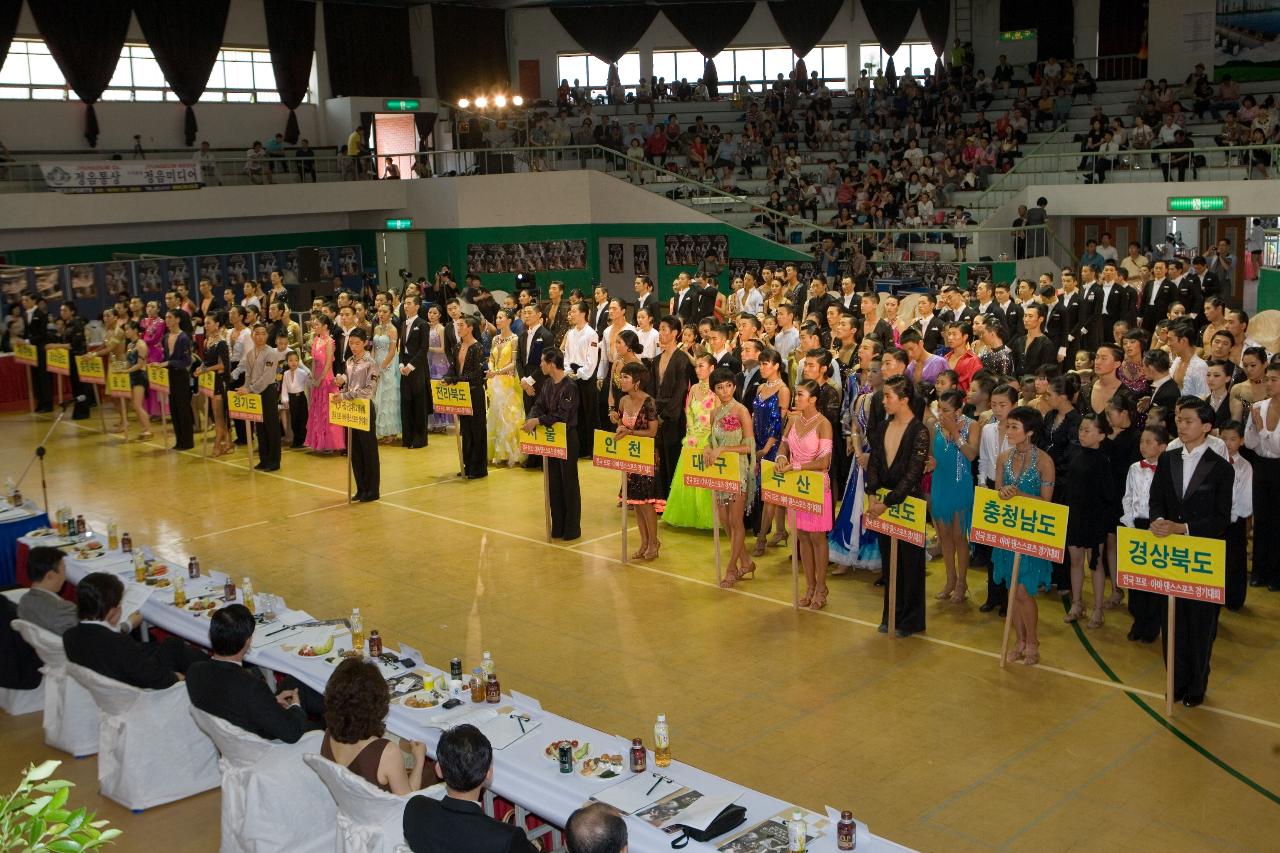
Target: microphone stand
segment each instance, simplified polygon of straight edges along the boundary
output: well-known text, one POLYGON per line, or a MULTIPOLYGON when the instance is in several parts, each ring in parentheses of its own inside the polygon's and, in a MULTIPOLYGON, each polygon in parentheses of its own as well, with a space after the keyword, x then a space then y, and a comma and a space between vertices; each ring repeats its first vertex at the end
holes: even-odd
POLYGON ((70 400, 63 403, 61 410, 35 450, 34 455, 25 468, 16 485, 19 487, 29 472, 32 465, 38 460, 39 464, 41 485, 45 512, 47 517, 50 509, 47 491, 46 475, 44 461, 47 452, 45 445, 50 436, 65 416, 68 406, 75 401, 70 400))

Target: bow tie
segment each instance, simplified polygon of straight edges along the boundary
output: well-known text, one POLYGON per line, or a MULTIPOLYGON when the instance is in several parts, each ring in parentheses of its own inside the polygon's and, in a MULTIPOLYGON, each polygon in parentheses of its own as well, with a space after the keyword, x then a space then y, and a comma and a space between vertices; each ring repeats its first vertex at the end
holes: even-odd
POLYGON ((1143 469, 1150 470, 1154 472, 1157 468, 1157 463, 1151 462, 1144 460, 1140 460, 1140 464, 1143 469))

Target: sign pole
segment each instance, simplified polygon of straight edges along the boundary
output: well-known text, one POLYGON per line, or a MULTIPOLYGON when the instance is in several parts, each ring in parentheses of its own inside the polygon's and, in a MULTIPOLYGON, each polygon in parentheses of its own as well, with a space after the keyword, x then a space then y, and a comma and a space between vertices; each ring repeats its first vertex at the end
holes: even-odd
POLYGON ((353 469, 351 441, 351 436, 352 432, 350 427, 346 427, 347 467, 347 501, 349 505, 352 501, 352 489, 353 469))
POLYGON ((28 364, 26 368, 28 393, 29 413, 34 413, 36 408, 34 382, 34 372, 32 367, 28 364))
MULTIPOLYGON (((200 394, 200 398, 202 402, 202 406, 204 413, 204 418, 208 419, 212 419, 211 399, 200 394)), ((205 458, 208 459, 208 429, 202 429, 202 452, 205 458)))
POLYGON ((160 400, 162 432, 162 442, 165 448, 167 448, 168 435, 167 428, 168 402, 168 393, 161 395, 157 395, 160 400))
POLYGON ((798 577, 799 571, 798 567, 799 559, 799 533, 797 523, 797 513, 790 509, 787 513, 787 520, 791 529, 791 568, 793 583, 793 609, 799 611, 798 577))
POLYGON ((252 421, 245 421, 247 441, 248 459, 248 465, 251 472, 255 470, 253 459, 254 453, 253 449, 254 445, 254 425, 252 421))
POLYGON ((1167 627, 1166 678, 1166 716, 1172 716, 1174 705, 1174 677, 1176 662, 1175 656, 1176 614, 1176 597, 1169 594, 1167 608, 1167 627))
POLYGON ((101 430, 104 435, 108 435, 105 418, 105 411, 98 393, 96 384, 91 386, 93 393, 94 406, 99 410, 101 430))
POLYGON ((1021 556, 1021 552, 1014 552, 1009 589, 1009 595, 1013 598, 1009 602, 1007 607, 1000 658, 1000 665, 1002 669, 1006 667, 1011 625, 1016 601, 1016 592, 1018 580, 1019 565, 1021 556))
POLYGON ((888 634, 890 638, 896 638, 896 614, 897 592, 898 558, 898 538, 892 537, 890 547, 890 561, 888 583, 888 634))
POLYGON ((459 466, 458 477, 465 477, 465 465, 462 445, 460 415, 455 415, 455 433, 459 466))
POLYGON ((544 504, 545 530, 545 537, 548 542, 552 541, 552 537, 551 533, 552 529, 550 497, 549 486, 549 477, 550 457, 543 454, 543 482, 544 504))
POLYGON ((720 528, 717 508, 716 503, 716 497, 718 493, 713 490, 711 493, 713 501, 713 543, 717 586, 720 586, 722 582, 722 557, 720 543, 720 528))
POLYGON ((621 497, 620 501, 621 505, 621 560, 624 565, 628 562, 628 490, 627 473, 622 471, 621 478, 621 497))

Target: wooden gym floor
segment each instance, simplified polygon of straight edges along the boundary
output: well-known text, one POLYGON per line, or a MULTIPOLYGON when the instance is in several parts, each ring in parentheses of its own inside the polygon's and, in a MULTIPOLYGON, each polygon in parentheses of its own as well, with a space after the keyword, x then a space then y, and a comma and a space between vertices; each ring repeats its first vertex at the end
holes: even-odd
MULTIPOLYGON (((205 567, 223 569, 318 615, 340 616, 356 605, 391 646, 405 639, 439 665, 456 654, 471 662, 491 649, 504 686, 539 697, 545 707, 603 730, 649 739, 655 713, 667 713, 678 758, 809 808, 850 808, 878 834, 922 850, 1273 850, 1280 827, 1280 628, 1280 595, 1252 589, 1243 612, 1222 614, 1207 705, 1162 717, 1164 674, 1159 647, 1128 643, 1128 614, 1109 611, 1105 627, 1092 631, 1065 626, 1058 597, 1040 597, 1042 666, 998 668, 1001 620, 978 612, 986 576, 974 569, 969 580, 976 599, 957 606, 932 600, 942 583, 941 563, 929 564, 928 634, 897 642, 877 633, 882 597, 869 572, 832 578, 825 612, 794 612, 786 550, 771 548, 756 577, 727 592, 715 587, 710 534, 660 528, 663 555, 651 564, 621 564, 616 474, 583 467, 583 539, 570 545, 544 542, 541 473, 502 469, 479 481, 458 481, 454 438, 433 434, 427 450, 382 447, 382 502, 347 506, 345 459, 286 450, 280 473, 249 473, 245 453, 213 460, 164 450, 159 440, 125 444, 100 432, 96 417, 59 426, 48 443, 48 493, 54 506, 67 503, 102 530, 110 518, 172 560, 196 553, 205 567)), ((95 760, 74 761, 43 746, 39 715, 0 719, 0 791, 7 791, 22 766, 52 756, 66 760, 60 772, 77 783, 72 803, 91 806, 126 831, 118 850, 217 850, 220 797, 209 794, 133 815, 96 795, 95 760)), ((5 474, 19 472, 51 419, 23 414, 0 417, 0 456, 5 474)), ((39 479, 33 472, 22 491, 39 501, 39 479)))

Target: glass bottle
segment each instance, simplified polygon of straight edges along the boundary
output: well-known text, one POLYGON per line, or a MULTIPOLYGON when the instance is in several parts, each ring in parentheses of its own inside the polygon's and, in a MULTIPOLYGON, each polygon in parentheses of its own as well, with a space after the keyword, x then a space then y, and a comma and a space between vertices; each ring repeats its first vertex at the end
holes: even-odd
POLYGON ((174 597, 173 602, 176 607, 184 607, 186 604, 185 582, 182 576, 178 574, 173 579, 174 597))
POLYGON ((377 629, 370 630, 368 640, 369 656, 373 658, 377 658, 381 655, 383 650, 381 637, 377 629))
POLYGON ((352 649, 357 652, 363 652, 365 641, 365 634, 362 617, 359 608, 353 608, 350 619, 350 623, 352 640, 352 649))
POLYGON ((655 767, 668 767, 671 762, 671 756, 669 727, 664 714, 659 714, 654 729, 654 753, 655 767))
POLYGON ((130 535, 127 531, 123 533, 121 540, 121 549, 124 554, 131 554, 133 550, 132 545, 132 540, 130 535))
POLYGON ((200 574, 199 560, 194 556, 190 556, 187 569, 189 578, 194 579, 198 578, 200 574))
POLYGON ((115 520, 111 520, 108 526, 108 549, 114 551, 120 546, 118 526, 115 520))
POLYGON ((255 605, 253 588, 249 578, 245 576, 242 581, 242 587, 241 592, 243 604, 251 613, 255 613, 255 605))
POLYGON ((135 581, 143 584, 146 580, 146 565, 141 553, 138 552, 133 555, 135 581))
POLYGON ((641 773, 645 771, 647 762, 647 754, 641 738, 633 738, 630 753, 630 764, 631 772, 636 773, 641 773))
POLYGON ((228 575, 224 584, 224 602, 230 603, 235 601, 236 593, 236 588, 233 579, 228 575))
POLYGON ((482 703, 486 702, 486 688, 485 683, 482 679, 481 671, 477 669, 470 679, 470 684, 469 684, 472 703, 482 703))
POLYGON ((75 532, 77 536, 82 536, 87 535, 88 529, 86 521, 82 513, 77 515, 75 520, 76 528, 75 532))
POLYGON ((843 810, 837 826, 837 845, 839 850, 854 850, 856 846, 856 825, 851 811, 843 810))
POLYGON ((498 704, 501 700, 501 691, 499 682, 497 676, 493 674, 487 675, 486 692, 486 702, 490 704, 498 704))

